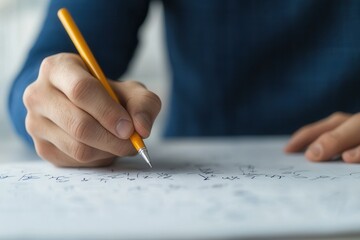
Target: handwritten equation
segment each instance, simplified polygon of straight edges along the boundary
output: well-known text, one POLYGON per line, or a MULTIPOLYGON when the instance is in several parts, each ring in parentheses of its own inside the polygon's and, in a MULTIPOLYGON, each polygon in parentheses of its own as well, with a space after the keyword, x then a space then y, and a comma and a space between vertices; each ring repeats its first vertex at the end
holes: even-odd
POLYGON ((212 160, 195 156, 193 161, 154 161, 154 169, 149 169, 140 161, 123 161, 106 168, 90 168, 68 169, 57 168, 43 161, 8 164, 0 166, 0 236, 17 236, 18 230, 15 226, 26 229, 34 236, 45 230, 49 236, 60 237, 64 228, 69 232, 79 232, 88 238, 100 232, 105 236, 133 236, 141 230, 144 234, 138 238, 145 239, 151 232, 151 236, 164 236, 164 228, 169 238, 179 233, 179 226, 190 236, 202 236, 205 232, 204 238, 210 238, 219 233, 230 233, 229 237, 245 234, 256 236, 259 232, 290 233, 288 229, 302 234, 310 229, 322 230, 327 234, 329 229, 347 230, 350 225, 354 230, 360 228, 360 191, 355 186, 360 183, 360 166, 337 163, 312 164, 302 159, 277 159, 272 161, 267 159, 234 159, 227 157, 225 161, 218 156, 212 160), (57 226, 61 226, 61 231, 54 232, 57 226))
POLYGON ((351 171, 328 174, 328 173, 315 172, 308 169, 299 169, 293 166, 274 168, 259 167, 249 164, 234 164, 229 165, 211 164, 197 164, 187 163, 180 170, 174 169, 170 169, 166 172, 156 170, 156 168, 151 170, 122 169, 120 166, 96 169, 62 169, 48 168, 48 171, 43 171, 39 169, 24 169, 18 168, 0 169, 0 183, 11 182, 50 182, 65 183, 69 182, 80 183, 107 183, 111 182, 124 181, 130 182, 135 181, 158 181, 162 182, 167 181, 178 181, 186 179, 197 182, 208 181, 225 181, 258 180, 274 180, 285 181, 289 180, 308 181, 332 181, 348 179, 360 180, 360 171, 351 171))

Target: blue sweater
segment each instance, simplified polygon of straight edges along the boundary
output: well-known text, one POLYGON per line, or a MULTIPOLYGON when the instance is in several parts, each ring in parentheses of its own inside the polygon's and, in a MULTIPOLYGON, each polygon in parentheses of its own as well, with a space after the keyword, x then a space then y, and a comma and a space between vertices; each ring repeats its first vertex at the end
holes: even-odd
MULTIPOLYGON (((165 15, 166 41, 172 73, 171 96, 165 136, 199 136, 289 134, 301 126, 325 117, 336 111, 356 112, 360 111, 360 1, 302 0, 248 0, 163 0, 165 15)), ((25 129, 24 124, 26 113, 22 100, 24 89, 37 78, 40 62, 47 56, 61 52, 76 52, 69 38, 58 20, 56 13, 59 8, 67 7, 73 15, 108 78, 117 79, 124 73, 137 45, 137 33, 147 14, 149 1, 143 0, 104 1, 98 0, 62 0, 51 1, 44 25, 22 69, 13 84, 9 98, 9 111, 16 130, 25 139, 32 142, 25 129)))

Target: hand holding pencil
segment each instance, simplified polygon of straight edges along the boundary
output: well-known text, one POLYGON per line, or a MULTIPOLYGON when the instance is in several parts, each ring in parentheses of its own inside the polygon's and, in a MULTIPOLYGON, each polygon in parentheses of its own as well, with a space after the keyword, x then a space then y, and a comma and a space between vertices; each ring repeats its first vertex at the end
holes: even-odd
POLYGON ((160 99, 141 84, 134 81, 117 82, 111 81, 102 82, 88 63, 84 63, 83 59, 76 54, 62 53, 44 59, 41 66, 38 79, 27 88, 24 95, 24 102, 28 112, 26 120, 27 130, 33 139, 37 153, 44 159, 48 160, 56 165, 70 167, 77 166, 102 166, 111 163, 116 156, 125 156, 132 155, 145 146, 136 145, 138 140, 148 137, 153 123, 161 107, 160 99), (121 100, 124 105, 119 104, 117 99, 121 100))

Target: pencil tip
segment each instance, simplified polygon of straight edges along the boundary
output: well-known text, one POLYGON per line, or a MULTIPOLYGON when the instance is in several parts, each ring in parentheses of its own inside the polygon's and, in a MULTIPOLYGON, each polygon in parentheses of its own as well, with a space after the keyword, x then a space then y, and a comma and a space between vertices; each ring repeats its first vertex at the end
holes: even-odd
POLYGON ((143 148, 139 150, 139 153, 147 163, 150 167, 151 169, 152 167, 150 160, 150 157, 146 148, 143 148))

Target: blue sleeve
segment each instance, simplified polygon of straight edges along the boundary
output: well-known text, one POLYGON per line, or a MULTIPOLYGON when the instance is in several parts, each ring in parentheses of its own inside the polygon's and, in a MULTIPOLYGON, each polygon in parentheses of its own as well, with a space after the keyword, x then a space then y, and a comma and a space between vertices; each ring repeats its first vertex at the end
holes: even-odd
POLYGON ((51 55, 62 52, 77 52, 67 34, 61 24, 57 16, 57 12, 60 8, 64 7, 68 8, 88 43, 103 70, 107 76, 112 79, 117 79, 124 73, 133 54, 137 44, 137 33, 146 16, 149 4, 149 0, 124 0, 120 1, 84 0, 66 0, 58 1, 54 0, 49 4, 47 15, 38 37, 29 53, 22 69, 14 81, 12 85, 8 101, 8 108, 12 122, 17 133, 27 142, 33 146, 32 140, 26 131, 25 126, 26 111, 22 99, 23 93, 27 86, 37 78, 40 65, 44 58, 51 55))

